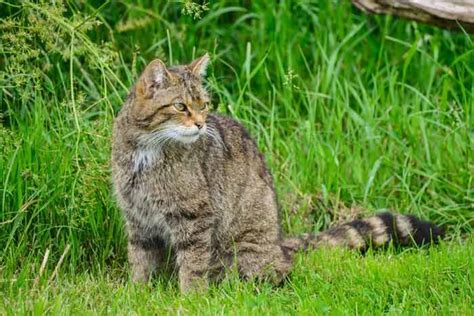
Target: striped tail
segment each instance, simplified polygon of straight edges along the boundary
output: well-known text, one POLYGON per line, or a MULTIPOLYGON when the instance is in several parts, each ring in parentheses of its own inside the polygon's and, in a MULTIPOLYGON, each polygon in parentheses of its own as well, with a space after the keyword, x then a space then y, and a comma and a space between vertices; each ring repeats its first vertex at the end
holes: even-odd
POLYGON ((395 245, 405 246, 410 245, 421 245, 429 243, 435 243, 444 236, 444 230, 430 222, 419 219, 412 215, 403 215, 384 212, 362 220, 355 220, 339 226, 331 228, 318 234, 311 234, 307 233, 297 237, 291 237, 283 240, 281 247, 290 253, 311 248, 316 248, 324 246, 341 246, 362 251, 366 250, 370 247, 378 247, 385 246, 392 242, 395 245))

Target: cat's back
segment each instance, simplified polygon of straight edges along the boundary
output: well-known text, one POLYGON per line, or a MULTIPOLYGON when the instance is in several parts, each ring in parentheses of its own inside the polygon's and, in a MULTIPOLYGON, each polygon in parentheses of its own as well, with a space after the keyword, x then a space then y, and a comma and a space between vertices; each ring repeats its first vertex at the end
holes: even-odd
MULTIPOLYGON (((233 177, 243 176, 247 177, 249 173, 254 173, 269 185, 272 185, 272 178, 270 173, 267 168, 265 160, 263 156, 259 150, 255 141, 243 125, 235 119, 219 114, 210 114, 207 121, 209 133, 217 136, 216 138, 220 139, 218 149, 221 153, 222 163, 233 170, 229 170, 233 177)), ((210 158, 212 150, 206 150, 205 155, 210 158)), ((216 161, 210 163, 218 163, 216 161)))
POLYGON ((258 158, 256 159, 263 162, 263 157, 257 147, 256 143, 242 124, 236 120, 227 116, 219 114, 210 114, 207 121, 210 133, 218 136, 222 140, 222 144, 225 145, 223 149, 227 151, 229 158, 240 159, 258 158))

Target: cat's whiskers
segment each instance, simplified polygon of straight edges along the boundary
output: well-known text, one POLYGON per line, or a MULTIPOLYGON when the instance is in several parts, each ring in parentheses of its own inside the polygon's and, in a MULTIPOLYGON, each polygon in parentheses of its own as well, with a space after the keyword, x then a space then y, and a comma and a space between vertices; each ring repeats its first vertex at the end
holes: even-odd
POLYGON ((155 136, 151 139, 150 144, 154 147, 158 149, 161 149, 162 145, 163 145, 168 141, 172 139, 172 134, 170 131, 166 130, 166 131, 160 133, 155 136))
MULTIPOLYGON (((160 155, 164 146, 171 141, 183 142, 180 137, 184 137, 180 134, 182 128, 174 125, 166 125, 150 133, 139 136, 138 147, 134 155, 134 168, 135 172, 146 168, 155 162, 160 155)), ((226 147, 218 131, 212 126, 208 124, 203 134, 201 135, 206 135, 211 139, 219 146, 225 148, 226 147)))
POLYGON ((163 127, 163 128, 156 130, 151 133, 143 135, 139 138, 138 147, 134 153, 134 172, 140 171, 154 163, 159 156, 161 152, 164 145, 173 139, 173 129, 170 127, 163 127))

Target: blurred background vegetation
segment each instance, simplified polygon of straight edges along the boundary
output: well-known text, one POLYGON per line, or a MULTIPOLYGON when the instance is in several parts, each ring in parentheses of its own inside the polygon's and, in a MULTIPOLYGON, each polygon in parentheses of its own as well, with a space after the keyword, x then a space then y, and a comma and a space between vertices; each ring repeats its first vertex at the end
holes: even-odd
POLYGON ((34 274, 47 248, 51 251, 50 262, 56 263, 66 247, 71 246, 62 266, 69 271, 114 269, 125 264, 125 238, 121 215, 114 202, 110 181, 110 138, 113 119, 142 68, 155 57, 171 64, 186 63, 207 51, 213 58, 207 81, 215 110, 239 119, 254 135, 274 174, 282 209, 284 227, 290 233, 324 229, 332 222, 386 208, 423 216, 448 227, 452 236, 471 232, 474 219, 473 172, 474 38, 462 32, 452 32, 388 17, 369 17, 352 7, 348 1, 318 0, 176 2, 158 1, 0 1, 0 180, 0 270, 4 277, 34 274))

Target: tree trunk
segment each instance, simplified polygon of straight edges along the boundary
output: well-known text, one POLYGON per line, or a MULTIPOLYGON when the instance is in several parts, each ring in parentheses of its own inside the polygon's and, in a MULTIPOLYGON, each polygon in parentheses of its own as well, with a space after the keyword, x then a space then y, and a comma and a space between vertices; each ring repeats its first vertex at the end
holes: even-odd
POLYGON ((474 33, 474 0, 351 0, 354 5, 367 12, 381 14, 390 14, 447 28, 454 29, 459 29, 464 28, 467 32, 474 33))

